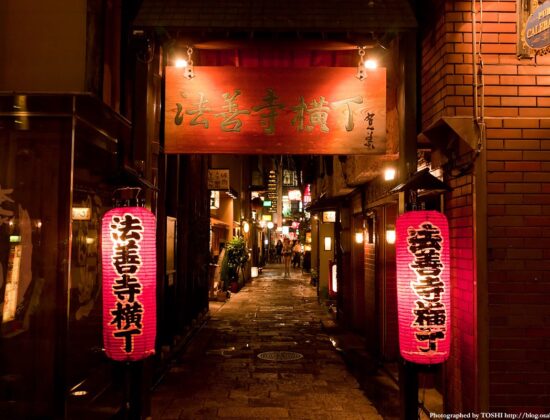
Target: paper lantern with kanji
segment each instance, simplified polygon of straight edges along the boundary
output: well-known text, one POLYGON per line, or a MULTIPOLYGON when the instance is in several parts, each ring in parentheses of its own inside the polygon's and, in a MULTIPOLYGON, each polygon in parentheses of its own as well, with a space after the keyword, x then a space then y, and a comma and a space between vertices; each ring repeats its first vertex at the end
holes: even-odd
POLYGON ((155 353, 156 317, 156 229, 155 216, 148 210, 142 207, 119 207, 108 211, 104 216, 102 222, 102 261, 103 283, 103 334, 106 353, 109 358, 119 361, 134 361, 146 358, 155 353))
POLYGON ((448 358, 450 347, 450 312, 451 308, 450 291, 450 244, 448 224, 446 217, 438 211, 413 211, 402 214, 396 221, 396 249, 397 271, 399 337, 400 351, 403 358, 408 361, 421 364, 435 364, 444 362, 448 358))

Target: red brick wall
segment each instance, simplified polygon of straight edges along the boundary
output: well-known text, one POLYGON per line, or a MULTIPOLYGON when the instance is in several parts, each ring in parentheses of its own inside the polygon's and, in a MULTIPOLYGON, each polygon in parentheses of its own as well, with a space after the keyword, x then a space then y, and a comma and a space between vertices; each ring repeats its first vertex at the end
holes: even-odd
POLYGON ((476 326, 474 307, 475 296, 474 283, 473 213, 472 175, 466 175, 447 181, 453 190, 445 198, 445 212, 449 221, 451 240, 451 281, 452 287, 451 302, 452 312, 451 327, 452 341, 450 358, 445 367, 446 376, 447 380, 444 385, 445 393, 445 405, 448 412, 466 412, 475 410, 476 402, 476 386, 475 382, 476 358, 474 342, 474 334, 476 326))
MULTIPOLYGON (((488 225, 489 404, 491 410, 549 412, 550 402, 550 275, 550 56, 519 60, 516 55, 517 29, 516 1, 484 1, 483 33, 481 50, 484 62, 486 119, 487 195, 488 225)), ((422 110, 424 128, 441 115, 472 115, 471 2, 447 0, 432 29, 423 35, 422 110)), ((458 231, 473 232, 467 220, 471 211, 471 197, 467 192, 472 186, 469 177, 453 180, 453 186, 461 188, 459 193, 454 191, 447 201, 447 213, 450 219, 454 245, 459 245, 453 265, 453 300, 455 311, 453 318, 454 354, 448 364, 448 386, 459 385, 467 394, 461 397, 449 392, 449 409, 470 408, 470 395, 475 388, 463 382, 475 377, 475 347, 468 329, 473 327, 474 304, 473 287, 461 270, 472 270, 472 252, 465 237, 458 241, 458 231)))
POLYGON ((490 405, 496 410, 547 412, 550 407, 550 293, 550 127, 549 120, 516 118, 491 120, 488 132, 488 238, 489 244, 488 265, 490 372, 490 405))
MULTIPOLYGON (((452 340, 451 355, 445 366, 445 412, 467 412, 476 410, 476 356, 474 343, 475 319, 474 304, 475 300, 474 283, 473 216, 472 175, 466 175, 458 178, 446 180, 454 190, 445 197, 445 212, 449 220, 451 239, 451 289, 452 315, 451 326, 452 340)), ((440 6, 431 23, 431 28, 423 33, 422 52, 422 120, 424 129, 441 116, 456 115, 455 104, 464 105, 464 96, 456 97, 456 91, 464 95, 468 93, 468 86, 463 83, 471 83, 471 65, 469 80, 465 81, 464 75, 454 67, 460 65, 456 51, 468 46, 464 44, 463 34, 455 31, 454 17, 449 5, 440 2, 440 6)), ((473 114, 470 108, 469 116, 473 114)))

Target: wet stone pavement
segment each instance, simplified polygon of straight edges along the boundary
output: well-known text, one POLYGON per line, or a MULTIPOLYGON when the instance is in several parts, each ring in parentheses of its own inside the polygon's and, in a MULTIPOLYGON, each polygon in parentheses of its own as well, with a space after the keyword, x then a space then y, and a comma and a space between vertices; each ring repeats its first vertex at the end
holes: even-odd
POLYGON ((309 276, 302 276, 300 270, 293 270, 292 279, 282 279, 282 266, 275 265, 235 294, 222 307, 211 308, 211 318, 176 361, 152 394, 152 419, 269 419, 284 418, 307 419, 382 419, 376 409, 365 396, 321 325, 321 321, 329 318, 326 308, 318 305, 315 288, 309 284, 309 276), (296 360, 273 361, 259 358, 259 354, 274 351, 292 352, 304 356, 296 360))

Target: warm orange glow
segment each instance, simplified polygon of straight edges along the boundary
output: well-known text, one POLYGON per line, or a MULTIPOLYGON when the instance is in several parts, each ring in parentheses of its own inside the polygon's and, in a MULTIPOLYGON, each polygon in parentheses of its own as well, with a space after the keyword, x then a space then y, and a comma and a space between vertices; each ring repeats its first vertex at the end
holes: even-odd
POLYGON ((386 231, 386 242, 389 244, 395 244, 396 238, 396 232, 394 227, 388 227, 388 229, 386 231))
POLYGON ((194 71, 201 76, 190 79, 183 70, 174 65, 166 67, 166 90, 165 153, 210 153, 214 148, 218 153, 291 154, 364 154, 379 153, 386 150, 386 72, 384 68, 368 69, 369 84, 365 84, 354 77, 355 69, 350 67, 282 68, 255 68, 220 66, 195 66, 194 71), (329 110, 327 118, 310 120, 309 114, 303 110, 319 106, 329 110), (265 111, 253 111, 256 106, 264 107, 271 101, 274 108, 273 115, 265 111), (234 107, 236 115, 230 119, 219 111, 229 106, 234 107), (201 113, 191 118, 188 113, 201 108, 201 113), (369 144, 364 143, 369 132, 369 144))
POLYGON ((187 60, 179 58, 180 59, 176 59, 175 64, 176 67, 179 68, 185 68, 189 65, 188 64, 187 60))
POLYGON ((364 62, 364 67, 368 69, 376 69, 378 66, 378 64, 376 60, 372 59, 369 59, 364 62))
POLYGON ((384 172, 384 180, 387 181, 395 180, 396 172, 395 168, 388 167, 390 168, 386 168, 384 172))

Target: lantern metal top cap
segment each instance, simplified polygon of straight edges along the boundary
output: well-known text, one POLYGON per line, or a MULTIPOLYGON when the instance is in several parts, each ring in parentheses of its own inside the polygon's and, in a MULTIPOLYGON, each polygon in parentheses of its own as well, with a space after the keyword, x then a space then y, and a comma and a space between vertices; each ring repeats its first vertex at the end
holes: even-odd
POLYGON ((139 187, 122 187, 114 190, 112 198, 114 208, 115 207, 145 207, 145 198, 140 196, 142 189, 139 187))

